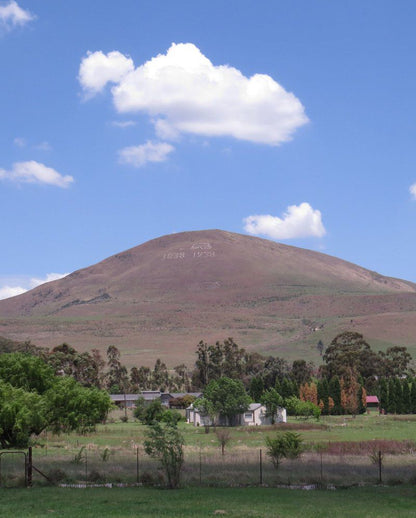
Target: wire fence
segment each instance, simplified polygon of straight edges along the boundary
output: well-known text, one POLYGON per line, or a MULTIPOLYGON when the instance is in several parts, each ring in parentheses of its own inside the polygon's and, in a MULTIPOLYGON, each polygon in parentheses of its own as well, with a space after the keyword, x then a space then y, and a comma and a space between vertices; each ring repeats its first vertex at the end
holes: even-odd
MULTIPOLYGON (((313 451, 303 453, 298 459, 282 461, 276 470, 263 449, 231 449, 223 454, 212 449, 196 448, 186 452, 182 472, 181 483, 185 486, 209 486, 228 487, 261 485, 272 486, 306 486, 311 485, 319 487, 362 485, 381 483, 387 484, 416 483, 416 459, 414 454, 384 454, 381 450, 368 455, 332 454, 313 451)), ((64 454, 51 456, 33 451, 33 469, 29 477, 29 484, 37 485, 54 484, 58 485, 91 486, 108 484, 162 486, 166 484, 165 475, 158 462, 146 455, 141 447, 136 446, 130 450, 99 450, 82 447, 73 455, 64 454)), ((14 487, 28 485, 28 464, 23 457, 22 452, 5 452, 0 452, 0 487, 14 487)))

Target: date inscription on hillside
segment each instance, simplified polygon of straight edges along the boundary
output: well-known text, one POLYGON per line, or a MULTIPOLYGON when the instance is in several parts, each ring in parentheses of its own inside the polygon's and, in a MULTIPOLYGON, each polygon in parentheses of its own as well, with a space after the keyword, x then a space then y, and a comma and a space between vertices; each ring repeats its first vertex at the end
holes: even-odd
POLYGON ((163 254, 163 260, 182 260, 186 258, 210 258, 215 257, 216 253, 213 249, 210 243, 206 242, 200 242, 192 245, 189 251, 170 252, 163 254))

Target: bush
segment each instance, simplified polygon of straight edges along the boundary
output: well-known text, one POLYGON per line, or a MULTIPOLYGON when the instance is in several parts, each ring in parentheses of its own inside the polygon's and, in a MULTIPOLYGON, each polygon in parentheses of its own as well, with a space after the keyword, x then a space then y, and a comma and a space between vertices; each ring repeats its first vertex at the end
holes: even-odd
POLYGON ((266 437, 267 453, 276 470, 283 458, 297 459, 303 451, 303 439, 298 433, 288 431, 290 432, 280 433, 274 438, 266 437))

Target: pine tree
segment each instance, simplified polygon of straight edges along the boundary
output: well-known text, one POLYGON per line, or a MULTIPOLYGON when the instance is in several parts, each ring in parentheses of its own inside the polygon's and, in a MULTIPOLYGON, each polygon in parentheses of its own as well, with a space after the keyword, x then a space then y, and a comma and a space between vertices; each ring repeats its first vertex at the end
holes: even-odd
POLYGON ((329 386, 329 397, 331 397, 334 403, 333 413, 337 415, 342 415, 341 398, 341 387, 340 382, 338 376, 333 376, 330 381, 329 386))
POLYGON ((411 401, 411 412, 414 414, 416 414, 416 381, 414 378, 412 381, 411 389, 411 393, 410 397, 411 401))
POLYGON ((406 379, 402 380, 402 395, 403 393, 402 402, 402 413, 408 414, 411 413, 411 401, 410 390, 409 385, 407 377, 406 379))
POLYGON ((403 395, 402 386, 401 382, 399 378, 395 378, 394 381, 395 388, 396 408, 396 413, 401 415, 404 411, 403 402, 403 395))
POLYGON ((379 389, 379 394, 380 410, 385 410, 383 411, 387 412, 389 408, 389 393, 387 380, 384 378, 380 380, 379 389))
POLYGON ((388 389, 388 407, 387 409, 388 413, 397 413, 397 401, 396 396, 395 383, 393 378, 389 378, 388 389))

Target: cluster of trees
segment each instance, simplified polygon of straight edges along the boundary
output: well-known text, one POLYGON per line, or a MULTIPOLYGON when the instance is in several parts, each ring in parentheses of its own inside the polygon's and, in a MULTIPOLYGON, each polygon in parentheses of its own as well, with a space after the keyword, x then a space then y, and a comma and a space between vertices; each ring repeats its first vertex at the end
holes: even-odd
POLYGON ((24 447, 28 445, 31 435, 38 435, 44 430, 49 429, 56 432, 77 430, 83 432, 93 429, 96 423, 104 420, 111 406, 111 402, 108 394, 95 388, 87 388, 76 382, 73 378, 56 376, 53 369, 40 358, 32 355, 21 353, 5 353, 0 355, 0 443, 2 448, 15 447, 24 447))

